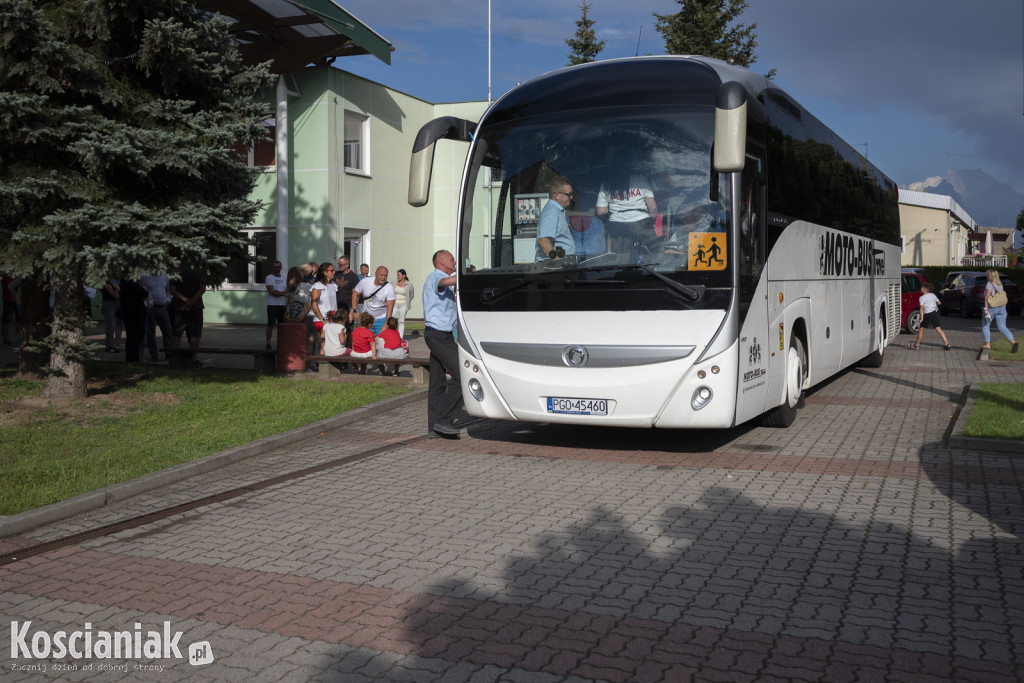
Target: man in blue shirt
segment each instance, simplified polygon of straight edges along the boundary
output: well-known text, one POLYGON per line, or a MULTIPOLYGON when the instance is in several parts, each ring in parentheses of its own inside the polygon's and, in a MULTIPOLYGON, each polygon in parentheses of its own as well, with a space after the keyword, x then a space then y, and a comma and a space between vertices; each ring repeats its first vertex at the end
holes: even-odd
POLYGON ((146 344, 150 352, 150 357, 153 362, 159 361, 158 349, 156 342, 156 331, 158 326, 161 332, 163 348, 165 351, 171 348, 172 326, 169 307, 171 300, 169 279, 164 275, 147 270, 139 279, 140 284, 146 289, 147 293, 145 304, 148 312, 147 319, 146 344))
POLYGON ((566 256, 576 255, 575 243, 564 211, 572 201, 573 186, 565 177, 558 176, 550 183, 548 192, 550 200, 545 205, 542 210, 538 225, 536 255, 536 261, 558 260, 562 255, 551 256, 551 252, 560 247, 566 256))
POLYGON ((433 255, 434 271, 425 279, 422 294, 425 323, 424 338, 430 353, 428 401, 428 432, 448 438, 459 439, 459 428, 454 424, 463 405, 457 346, 454 334, 457 322, 457 315, 454 286, 456 282, 455 272, 456 268, 454 256, 448 250, 440 250, 433 255), (451 375, 450 385, 445 376, 451 375))

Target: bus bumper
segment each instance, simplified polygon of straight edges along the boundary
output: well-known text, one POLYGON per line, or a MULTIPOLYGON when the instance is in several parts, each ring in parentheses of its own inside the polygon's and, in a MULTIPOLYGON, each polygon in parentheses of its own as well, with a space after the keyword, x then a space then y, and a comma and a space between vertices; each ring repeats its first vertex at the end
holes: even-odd
POLYGON ((597 369, 539 366, 490 357, 483 363, 460 348, 462 388, 467 412, 475 416, 506 420, 630 427, 696 428, 720 428, 733 426, 737 391, 737 344, 716 357, 694 364, 693 360, 699 357, 699 349, 686 359, 641 366, 597 369), (607 402, 607 414, 572 414, 552 412, 547 401, 551 398, 589 399, 607 402), (571 391, 560 387, 572 387, 571 391))

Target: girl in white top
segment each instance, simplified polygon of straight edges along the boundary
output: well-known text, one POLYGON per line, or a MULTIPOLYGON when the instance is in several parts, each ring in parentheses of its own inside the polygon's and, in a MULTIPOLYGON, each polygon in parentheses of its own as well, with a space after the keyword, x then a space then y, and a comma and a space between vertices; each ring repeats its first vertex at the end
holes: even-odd
POLYGON ((344 313, 339 314, 335 310, 327 314, 327 321, 324 323, 322 332, 323 336, 323 352, 325 356, 335 356, 346 355, 349 351, 345 345, 346 333, 344 324, 338 321, 340 317, 342 320, 346 317, 344 313))
POLYGON ((612 190, 604 184, 601 185, 596 202, 596 212, 599 217, 609 214, 609 221, 619 223, 631 223, 653 217, 657 212, 657 207, 649 181, 645 178, 635 174, 630 174, 626 187, 616 190, 612 190))
POLYGON ((631 160, 628 154, 620 152, 613 159, 609 181, 601 185, 597 196, 595 213, 605 221, 608 251, 628 256, 630 262, 635 262, 641 253, 635 243, 645 244, 656 237, 654 218, 657 214, 657 207, 650 181, 638 174, 630 171, 631 160))

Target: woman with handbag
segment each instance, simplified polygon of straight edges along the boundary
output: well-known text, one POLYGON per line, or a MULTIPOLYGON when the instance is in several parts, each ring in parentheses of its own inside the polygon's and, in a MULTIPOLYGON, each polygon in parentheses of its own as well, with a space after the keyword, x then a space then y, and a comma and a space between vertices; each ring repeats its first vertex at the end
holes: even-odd
POLYGON ((1007 296, 1001 284, 998 272, 994 269, 990 269, 986 272, 987 278, 985 302, 983 312, 982 330, 984 341, 983 349, 990 349, 990 326, 994 319, 999 330, 1011 343, 1011 353, 1017 353, 1018 345, 1006 324, 1007 311, 1006 310, 1007 296))
MULTIPOLYGON (((289 269, 286 279, 286 291, 287 301, 284 314, 286 322, 303 323, 306 328, 306 357, 314 355, 318 349, 319 334, 314 325, 315 317, 312 310, 312 284, 306 279, 315 279, 315 270, 308 264, 304 263, 299 267, 293 267, 289 269)), ((318 369, 318 363, 308 363, 307 370, 314 371, 318 369)))

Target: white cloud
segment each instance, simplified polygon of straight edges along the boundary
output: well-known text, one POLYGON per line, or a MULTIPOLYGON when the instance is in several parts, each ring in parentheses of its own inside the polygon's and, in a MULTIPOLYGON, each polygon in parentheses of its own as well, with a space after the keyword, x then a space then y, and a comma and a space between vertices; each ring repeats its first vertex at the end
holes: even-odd
POLYGON ((939 186, 943 181, 945 179, 941 176, 933 176, 922 181, 911 183, 906 188, 913 191, 918 191, 923 192, 939 186))

